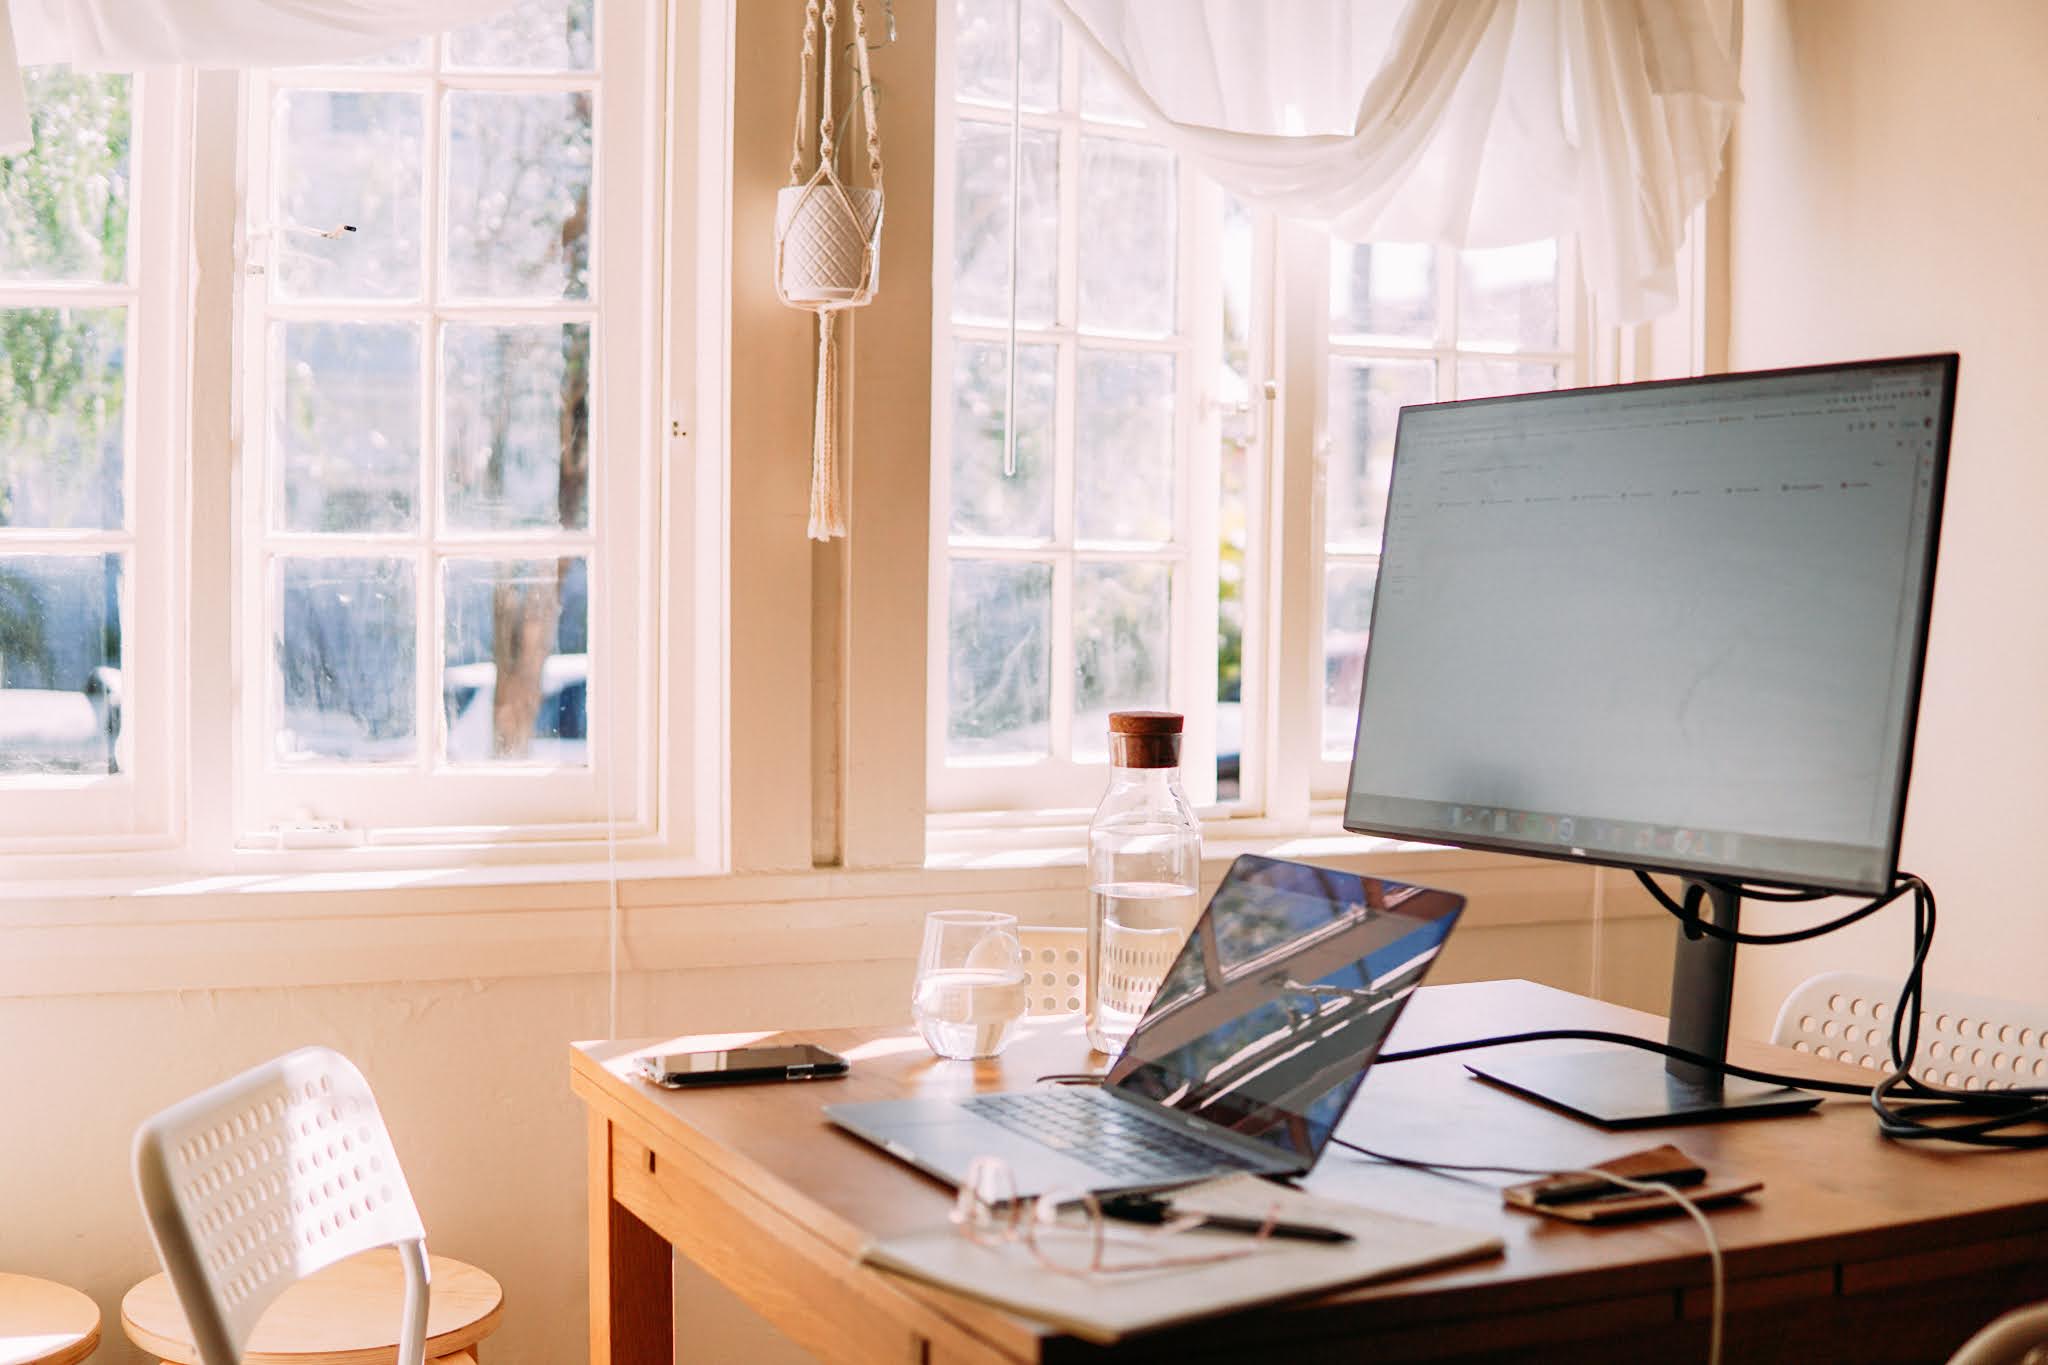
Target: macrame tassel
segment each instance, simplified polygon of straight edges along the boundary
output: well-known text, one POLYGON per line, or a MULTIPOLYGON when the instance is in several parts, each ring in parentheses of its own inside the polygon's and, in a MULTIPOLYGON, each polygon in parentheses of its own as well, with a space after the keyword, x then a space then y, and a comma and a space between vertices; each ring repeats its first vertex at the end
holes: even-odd
POLYGON ((810 501, 809 538, 823 542, 846 534, 846 516, 838 462, 837 439, 838 413, 834 311, 819 311, 819 342, 814 427, 813 469, 810 501))

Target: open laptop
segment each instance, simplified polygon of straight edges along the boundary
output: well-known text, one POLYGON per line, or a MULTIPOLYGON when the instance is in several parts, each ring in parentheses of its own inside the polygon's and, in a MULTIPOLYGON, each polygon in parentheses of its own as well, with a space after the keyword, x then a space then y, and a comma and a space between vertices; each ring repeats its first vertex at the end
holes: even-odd
POLYGON ((996 1156, 1010 1164, 1021 1198, 1059 1187, 1104 1190, 1160 1188, 1240 1171, 1279 1176, 1306 1173, 1315 1163, 1398 1015, 1440 950, 1465 901, 1456 894, 1262 857, 1235 860, 1124 1049, 1098 1086, 1055 1086, 947 1100, 888 1101, 827 1106, 830 1121, 956 1187, 976 1157, 996 1156))

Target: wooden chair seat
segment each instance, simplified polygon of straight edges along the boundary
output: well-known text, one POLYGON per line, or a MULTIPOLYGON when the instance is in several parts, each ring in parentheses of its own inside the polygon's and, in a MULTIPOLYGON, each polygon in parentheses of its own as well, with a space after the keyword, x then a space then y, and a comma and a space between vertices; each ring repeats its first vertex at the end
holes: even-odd
POLYGON ((54 1282, 20 1274, 0 1273, 0 1365, 69 1365, 88 1358, 99 1345, 101 1316, 95 1302, 81 1292, 54 1282))
MULTIPOLYGON (((403 1271, 395 1249, 378 1249, 342 1261, 285 1289, 252 1330, 243 1365, 395 1365, 404 1289, 403 1271)), ((475 1365, 477 1344, 497 1328, 502 1309, 502 1291, 494 1278, 477 1267, 446 1257, 430 1256, 431 1294, 427 1327, 426 1358, 441 1365, 475 1365)), ((131 1340, 169 1365, 202 1365, 185 1318, 166 1275, 158 1274, 131 1288, 122 1305, 123 1328, 131 1340)))

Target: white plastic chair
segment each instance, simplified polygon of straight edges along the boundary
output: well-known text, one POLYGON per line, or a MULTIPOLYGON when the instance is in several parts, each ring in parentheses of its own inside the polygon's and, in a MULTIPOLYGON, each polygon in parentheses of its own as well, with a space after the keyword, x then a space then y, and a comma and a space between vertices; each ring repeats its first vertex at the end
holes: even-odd
MULTIPOLYGON (((1968 1089, 1993 1089, 2048 1085, 2048 1006, 1928 989, 1921 1002, 1919 1045, 1913 1068, 1915 1076, 1931 1084, 1968 1089)), ((1901 982, 1847 971, 1817 974, 1793 990, 1779 1012, 1773 1032, 1774 1043, 1876 1071, 1889 1068, 1891 1026, 1901 982)))
POLYGON ((2003 1315, 1975 1334, 1950 1358, 1949 1365, 2033 1365, 2048 1357, 2048 1305, 2037 1304, 2013 1310, 2003 1315))
MULTIPOLYGON (((1919 1049, 1914 1061, 1914 1075, 1931 1084, 1970 1090, 2048 1085, 2048 1007, 1962 993, 1927 990, 1921 1002, 1919 1049)), ((1832 972, 1816 975, 1794 989, 1781 1007, 1773 1031, 1774 1043, 1875 1071, 1890 1069, 1890 1031, 1901 982, 1858 973, 1832 972)), ((2048 1305, 2035 1305, 2010 1311, 1974 1335, 1950 1359, 1949 1365, 2029 1365, 2048 1358, 2048 1305)))
POLYGON ((251 1329, 268 1305, 288 1286, 358 1252, 396 1246, 406 1279, 398 1365, 423 1365, 430 1288, 423 1226, 371 1091, 358 1069, 337 1051, 309 1046, 263 1064, 155 1115, 137 1131, 134 1151, 135 1181, 156 1247, 205 1365, 238 1365, 251 1329))
POLYGON ((1080 1013, 1085 982, 1087 930, 1081 927, 1022 925, 1017 931, 1028 975, 1028 1015, 1056 1015, 1080 1013))
MULTIPOLYGON (((1081 927, 1023 925, 1017 930, 1028 973, 1028 1015, 1055 1015, 1081 1012, 1087 972, 1087 928, 1081 927)), ((1163 977, 1177 956, 1186 934, 1178 929, 1138 930, 1108 926, 1105 958, 1108 969, 1100 986, 1102 1005, 1135 1019, 1144 1014, 1163 977)))

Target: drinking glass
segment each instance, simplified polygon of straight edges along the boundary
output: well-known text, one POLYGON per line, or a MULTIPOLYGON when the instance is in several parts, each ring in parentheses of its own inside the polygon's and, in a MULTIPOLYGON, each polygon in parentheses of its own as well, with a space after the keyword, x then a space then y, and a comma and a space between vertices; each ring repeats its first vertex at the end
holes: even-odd
POLYGON ((939 911, 927 915, 913 998, 913 1016, 925 1041, 936 1055, 954 1060, 996 1057, 1009 1042, 1028 1005, 1028 977, 1013 915, 978 911, 939 911))

